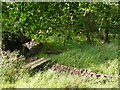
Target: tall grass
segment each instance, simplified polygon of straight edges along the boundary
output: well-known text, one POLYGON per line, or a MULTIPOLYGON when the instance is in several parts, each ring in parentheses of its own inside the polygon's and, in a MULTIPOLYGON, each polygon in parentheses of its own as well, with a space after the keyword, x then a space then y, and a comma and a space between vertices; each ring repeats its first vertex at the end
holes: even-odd
MULTIPOLYGON (((92 45, 84 43, 80 44, 80 45, 75 43, 74 45, 73 43, 70 45, 68 45, 68 50, 66 50, 61 54, 57 55, 53 55, 49 56, 45 54, 43 53, 41 53, 37 56, 42 57, 46 57, 46 58, 50 57, 49 58, 57 63, 62 64, 68 66, 76 67, 81 68, 85 68, 102 73, 111 74, 116 73, 118 73, 114 71, 117 71, 118 65, 118 48, 117 44, 112 44, 114 43, 108 44, 102 44, 92 45)), ((53 49, 57 47, 55 46, 53 46, 54 48, 51 47, 53 49)), ((59 46, 58 49, 59 51, 59 46)))
POLYGON ((85 68, 93 71, 99 73, 106 74, 110 74, 114 76, 114 77, 111 81, 107 80, 92 78, 81 77, 76 75, 72 75, 65 73, 57 73, 50 71, 52 70, 47 70, 43 72, 37 72, 34 76, 30 77, 31 76, 26 76, 22 79, 18 80, 15 84, 6 84, 5 85, 1 84, 1 87, 5 87, 26 88, 64 88, 117 88, 118 86, 118 77, 117 79, 118 73, 118 47, 117 43, 103 44, 96 44, 92 45, 85 42, 72 42, 67 44, 67 48, 65 49, 64 49, 62 44, 58 41, 59 42, 49 42, 48 45, 45 50, 44 50, 37 55, 39 57, 49 58, 54 62, 56 63, 79 68, 85 68), (63 53, 56 55, 48 55, 44 52, 46 52, 46 50, 61 50, 63 51, 63 53))
POLYGON ((37 73, 34 77, 21 79, 20 81, 16 82, 16 83, 15 87, 19 88, 23 87, 24 88, 116 88, 117 86, 117 79, 110 81, 112 82, 108 81, 104 82, 104 80, 102 79, 95 79, 82 77, 75 75, 71 75, 64 73, 58 74, 57 72, 57 74, 49 70, 48 71, 41 73, 37 73))

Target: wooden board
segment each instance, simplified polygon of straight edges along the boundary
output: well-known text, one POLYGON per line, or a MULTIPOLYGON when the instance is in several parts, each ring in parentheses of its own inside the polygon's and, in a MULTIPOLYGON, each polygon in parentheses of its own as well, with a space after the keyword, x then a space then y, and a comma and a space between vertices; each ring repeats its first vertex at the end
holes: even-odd
POLYGON ((39 66, 44 63, 50 60, 48 59, 40 58, 36 60, 27 64, 26 67, 30 69, 30 70, 35 68, 35 67, 39 66))

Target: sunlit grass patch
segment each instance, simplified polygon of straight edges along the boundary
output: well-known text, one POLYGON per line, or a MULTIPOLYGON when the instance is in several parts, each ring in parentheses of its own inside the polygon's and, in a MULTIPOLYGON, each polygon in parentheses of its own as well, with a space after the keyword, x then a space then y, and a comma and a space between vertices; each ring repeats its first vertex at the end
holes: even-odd
POLYGON ((113 88, 117 87, 117 79, 111 81, 103 79, 88 78, 76 75, 72 75, 65 73, 56 73, 49 70, 48 71, 41 73, 34 74, 36 75, 34 76, 29 78, 21 79, 21 80, 17 82, 15 87, 20 88, 20 87, 27 88, 46 88, 44 87, 49 88, 103 88, 101 87, 106 88, 113 88))

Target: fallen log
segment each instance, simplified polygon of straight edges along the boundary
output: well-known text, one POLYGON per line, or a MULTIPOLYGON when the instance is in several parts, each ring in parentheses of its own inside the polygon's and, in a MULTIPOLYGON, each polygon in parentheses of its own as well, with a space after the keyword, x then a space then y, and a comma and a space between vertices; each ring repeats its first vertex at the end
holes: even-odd
POLYGON ((57 51, 59 50, 55 51, 47 51, 46 53, 49 55, 53 55, 56 54, 54 55, 59 54, 64 52, 62 51, 57 51))
POLYGON ((28 53, 27 53, 25 57, 28 59, 29 58, 39 53, 42 48, 43 48, 43 44, 41 43, 40 43, 37 45, 32 47, 28 53))

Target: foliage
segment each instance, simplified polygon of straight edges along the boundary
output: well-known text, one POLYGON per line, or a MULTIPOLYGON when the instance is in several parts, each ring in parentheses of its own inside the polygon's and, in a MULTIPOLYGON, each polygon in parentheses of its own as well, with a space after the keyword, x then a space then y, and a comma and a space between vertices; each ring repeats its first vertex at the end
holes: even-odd
POLYGON ((2 77, 2 82, 10 82, 10 83, 14 82, 23 76, 27 73, 27 70, 25 66, 26 64, 25 65, 25 60, 23 56, 20 56, 18 51, 15 51, 11 53, 8 51, 7 52, 3 51, 1 52, 2 54, 1 53, 2 56, 2 60, 0 64, 0 72, 1 70, 0 75, 1 79, 2 77))
POLYGON ((98 35, 102 33, 103 36, 105 34, 101 32, 109 31, 108 32, 107 34, 111 33, 114 34, 115 34, 119 33, 118 22, 118 3, 114 3, 96 2, 97 3, 91 2, 88 3, 84 2, 71 2, 73 3, 67 2, 64 3, 60 2, 49 3, 47 2, 15 2, 11 3, 7 2, 3 2, 2 5, 3 8, 2 13, 2 19, 3 31, 16 32, 17 34, 22 33, 27 36, 32 38, 33 39, 44 42, 50 36, 55 35, 63 39, 63 43, 66 44, 66 42, 70 39, 71 39, 80 33, 86 36, 89 41, 93 40, 95 35, 98 35))
MULTIPOLYGON (((37 41, 46 44, 46 45, 42 52, 37 57, 43 57, 47 58, 48 57, 52 60, 57 62, 57 63, 80 68, 85 68, 90 69, 96 72, 99 72, 105 74, 111 74, 117 76, 118 55, 118 51, 117 46, 119 45, 113 43, 112 39, 116 40, 112 36, 115 34, 119 34, 120 32, 118 25, 119 21, 118 8, 119 3, 114 2, 64 2, 66 3, 60 2, 7 2, 2 2, 2 24, 3 40, 7 42, 4 43, 9 43, 4 39, 6 38, 17 41, 21 39, 21 34, 30 38, 30 39, 39 40, 37 41), (49 56, 44 53, 48 50, 57 50, 59 49, 65 52, 59 55, 53 55, 49 56), (111 40, 111 44, 104 44, 100 41, 102 37, 105 42, 107 42, 111 40), (88 43, 94 41, 94 43, 90 44, 88 43), (8 37, 6 37, 6 32, 7 34, 8 37), (63 48, 63 44, 64 46, 66 49, 63 48), (87 39, 89 42, 86 42, 87 39)), ((18 56, 18 53, 14 52, 10 54, 10 52, 3 52, 2 55, 3 60, 1 66, 4 67, 0 69, 2 70, 1 76, 3 77, 3 81, 8 81, 4 87, 35 87, 33 88, 40 87, 55 87, 60 88, 64 87, 65 88, 72 87, 76 88, 77 87, 85 87, 92 88, 97 87, 101 88, 110 87, 114 88, 117 87, 117 79, 109 82, 104 83, 103 80, 93 79, 95 80, 88 79, 81 77, 64 74, 56 74, 49 71, 41 73, 37 73, 35 76, 31 77, 25 75, 27 77, 19 80, 18 81, 18 76, 22 76, 27 72, 24 66, 25 65, 23 56, 18 56), (11 82, 17 81, 13 86, 11 82)))

